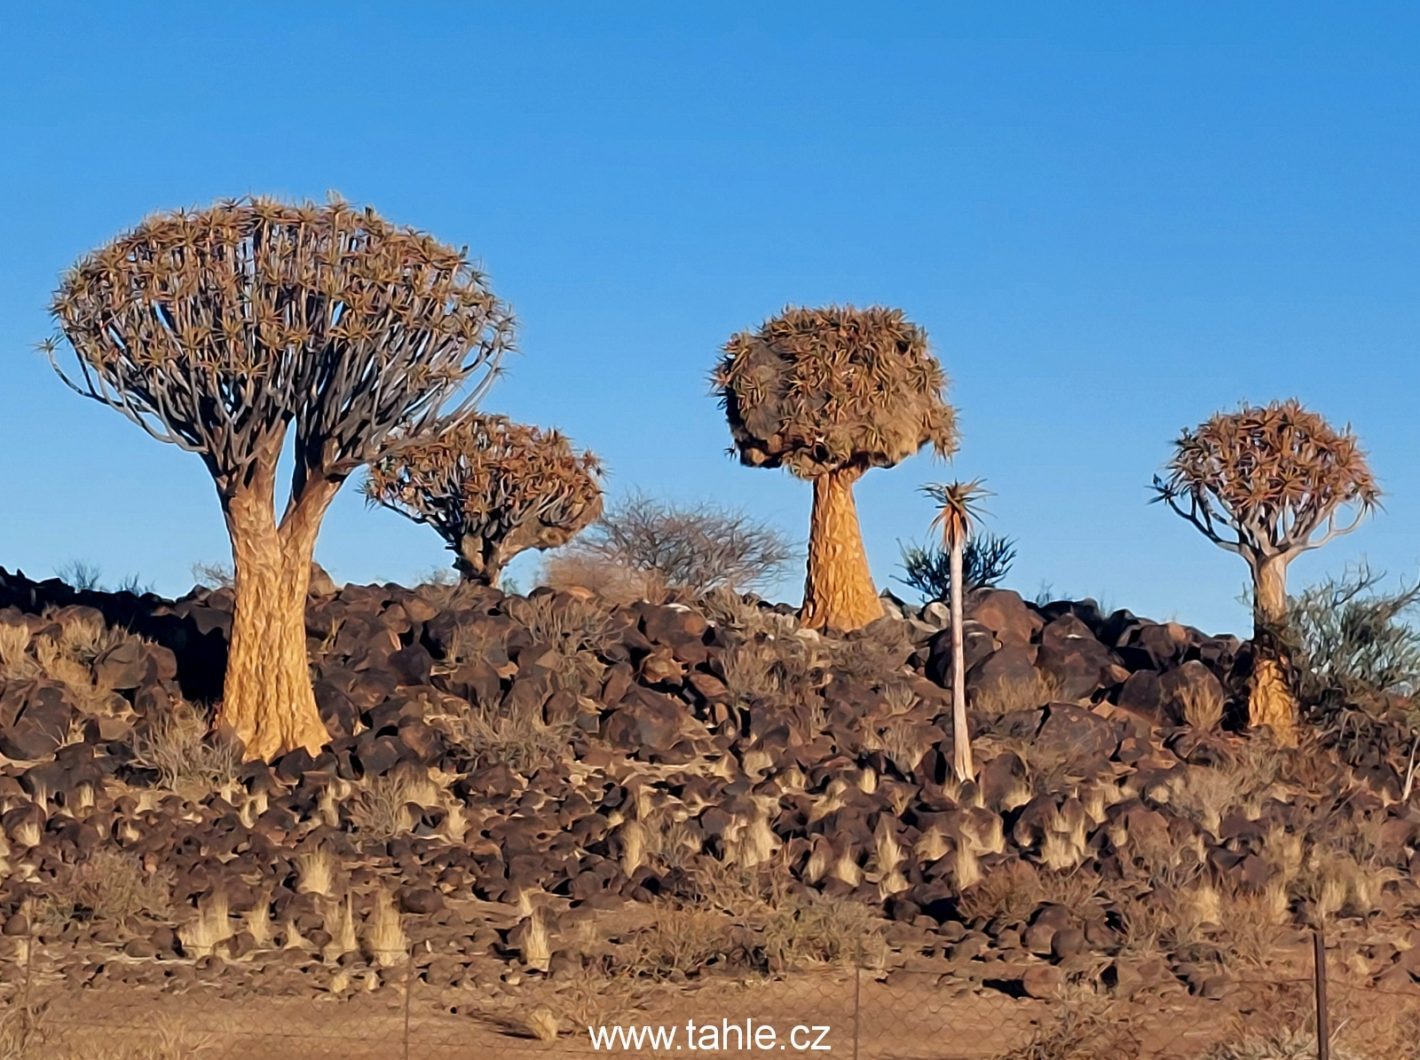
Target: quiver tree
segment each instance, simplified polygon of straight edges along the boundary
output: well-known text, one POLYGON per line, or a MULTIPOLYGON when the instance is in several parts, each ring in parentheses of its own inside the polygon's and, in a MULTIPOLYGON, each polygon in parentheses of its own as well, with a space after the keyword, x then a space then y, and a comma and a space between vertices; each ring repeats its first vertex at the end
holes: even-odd
MULTIPOLYGON (((339 202, 300 207, 260 199, 223 202, 206 210, 158 215, 83 259, 64 277, 51 309, 78 360, 76 373, 55 369, 75 391, 120 411, 154 437, 200 455, 214 481, 233 547, 235 607, 220 717, 243 743, 248 758, 268 758, 298 747, 315 751, 328 739, 313 697, 306 652, 305 606, 314 545, 323 515, 340 486, 357 467, 385 456, 407 431, 421 431, 441 415, 456 420, 470 414, 512 336, 512 317, 458 250, 339 202), (289 444, 292 471, 288 496, 278 518, 275 501, 278 460, 289 444)), ((54 362, 58 343, 44 344, 54 362)))
POLYGON ((835 307, 790 308, 757 328, 731 337, 713 376, 741 462, 752 467, 786 467, 792 474, 812 481, 814 491, 802 620, 810 628, 848 630, 862 627, 883 614, 865 555, 852 491, 854 483, 870 468, 892 466, 930 444, 939 454, 948 455, 956 448, 955 412, 942 398, 946 382, 941 366, 929 352, 925 332, 896 309, 835 307))
POLYGON ((968 483, 956 482, 944 485, 926 485, 921 490, 938 504, 938 511, 932 522, 932 529, 941 529, 943 548, 948 552, 952 659, 953 744, 953 769, 957 780, 964 781, 974 776, 966 709, 964 633, 964 591, 963 554, 985 513, 979 503, 988 494, 978 479, 968 483))
POLYGON ((1252 574, 1254 615, 1254 665, 1249 700, 1249 725, 1268 725, 1285 743, 1294 740, 1296 705, 1288 677, 1281 627, 1287 614, 1286 574, 1294 558, 1354 529, 1377 504, 1380 493, 1358 442, 1348 427, 1339 432, 1293 398, 1262 407, 1245 406, 1235 412, 1216 414, 1203 424, 1179 435, 1165 477, 1154 477, 1156 497, 1217 545, 1242 556, 1252 574))
POLYGON ((495 586, 505 565, 522 551, 563 546, 602 513, 599 459, 589 452, 576 453, 563 435, 491 416, 476 416, 433 433, 373 465, 364 488, 366 499, 435 529, 455 556, 454 566, 464 580, 495 586))

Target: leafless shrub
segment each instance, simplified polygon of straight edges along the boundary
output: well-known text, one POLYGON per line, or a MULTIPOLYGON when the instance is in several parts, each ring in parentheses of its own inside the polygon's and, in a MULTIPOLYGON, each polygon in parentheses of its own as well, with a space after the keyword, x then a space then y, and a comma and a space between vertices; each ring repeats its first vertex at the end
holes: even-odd
POLYGON ((110 847, 100 847, 83 861, 62 865, 52 881, 46 887, 36 909, 36 921, 48 930, 56 930, 72 920, 100 920, 126 927, 142 919, 163 920, 170 916, 172 877, 167 870, 149 871, 132 855, 110 847))
POLYGON ((81 559, 72 559, 55 568, 55 574, 59 579, 72 588, 83 591, 100 591, 102 587, 102 570, 97 564, 81 559))
POLYGON ((718 963, 722 965, 731 962, 733 948, 725 917, 709 910, 679 907, 659 902, 652 909, 652 917, 647 924, 635 931, 615 956, 616 966, 625 974, 638 978, 657 980, 688 977, 703 973, 718 963))
POLYGON ((166 788, 187 797, 199 797, 203 794, 225 789, 233 785, 242 758, 236 746, 218 734, 209 735, 207 722, 197 709, 183 700, 167 708, 153 711, 135 735, 132 747, 134 765, 157 773, 161 784, 166 788))
POLYGON ((637 493, 630 496, 603 514, 565 554, 609 561, 624 570, 652 576, 667 587, 703 592, 719 588, 746 590, 772 582, 795 558, 795 548, 779 530, 741 511, 707 502, 682 507, 637 493))
POLYGON ((431 722, 444 730, 449 739, 460 747, 474 764, 504 763, 517 772, 526 774, 567 753, 572 736, 572 724, 566 721, 550 724, 543 719, 541 708, 523 708, 506 706, 497 700, 470 703, 468 710, 432 717, 431 722))
POLYGON ((401 776, 388 774, 366 778, 361 787, 352 794, 348 802, 347 811, 351 824, 361 834, 375 839, 386 840, 410 831, 414 823, 410 808, 411 803, 418 803, 417 793, 407 779, 401 776))
POLYGON ((234 582, 234 571, 231 562, 215 561, 217 562, 198 562, 191 565, 191 573, 197 585, 209 589, 233 588, 234 582))
POLYGON ((881 963, 884 955, 884 945, 879 926, 864 902, 849 898, 835 898, 808 891, 807 896, 790 895, 774 909, 762 929, 762 943, 770 970, 776 972, 794 971, 814 964, 881 963))
POLYGON ((983 875, 975 885, 963 890, 958 899, 959 908, 967 918, 988 920, 1000 918, 1009 922, 1024 920, 1043 900, 1042 872, 1030 864, 1019 861, 1010 861, 993 872, 983 875))

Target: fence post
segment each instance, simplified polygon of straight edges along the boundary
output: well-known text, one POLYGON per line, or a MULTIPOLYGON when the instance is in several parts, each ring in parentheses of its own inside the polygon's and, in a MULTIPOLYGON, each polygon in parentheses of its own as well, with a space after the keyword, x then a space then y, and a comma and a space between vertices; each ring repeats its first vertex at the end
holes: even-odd
POLYGON ((1323 929, 1318 925, 1313 932, 1317 1051, 1318 1060, 1330 1060, 1326 962, 1323 929))
POLYGON ((853 1014, 853 1060, 859 1060, 861 1017, 861 979, 862 969, 860 963, 855 963, 855 984, 853 1014))
POLYGON ((410 1060, 411 1054, 410 1025, 411 1021, 411 997, 413 973, 413 946, 406 952, 404 993, 403 1032, 403 1060, 410 1060))

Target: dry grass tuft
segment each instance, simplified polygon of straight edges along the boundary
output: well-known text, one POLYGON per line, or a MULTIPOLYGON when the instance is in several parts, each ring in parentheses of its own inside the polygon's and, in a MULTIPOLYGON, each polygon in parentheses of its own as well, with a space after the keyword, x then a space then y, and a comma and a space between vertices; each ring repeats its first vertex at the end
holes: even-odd
POLYGON ((184 953, 192 957, 202 957, 212 954, 217 946, 232 936, 228 895, 220 889, 215 891, 199 904, 196 916, 178 930, 184 953))
POLYGON ((320 847, 299 856, 296 861, 297 875, 296 893, 319 895, 323 897, 331 897, 334 892, 333 881, 335 866, 334 857, 327 848, 320 847))
POLYGON ((983 690, 976 691, 971 698, 971 709, 981 717, 996 717, 1020 711, 1039 709, 1059 699, 1060 683, 1054 676, 1035 670, 1029 680, 1003 682, 983 690))
POLYGON ((198 799, 205 795, 234 788, 242 757, 236 746, 215 736, 209 739, 207 721, 196 708, 185 702, 176 702, 168 709, 154 712, 135 736, 132 749, 136 766, 156 772, 163 787, 187 798, 198 799))
POLYGON ((372 911, 365 925, 366 954, 377 966, 389 968, 401 964, 409 956, 409 941, 404 929, 402 919, 391 893, 383 887, 375 892, 372 911))

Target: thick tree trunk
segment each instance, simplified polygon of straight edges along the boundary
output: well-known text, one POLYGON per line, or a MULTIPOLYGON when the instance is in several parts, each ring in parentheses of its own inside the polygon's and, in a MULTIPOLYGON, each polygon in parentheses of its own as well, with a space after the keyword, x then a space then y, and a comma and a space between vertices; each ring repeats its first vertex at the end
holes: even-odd
POLYGON ((485 540, 471 536, 465 536, 460 543, 453 566, 459 572, 461 580, 467 583, 497 587, 500 579, 503 563, 497 549, 485 549, 485 540))
POLYGON ((1269 726, 1280 743, 1291 745, 1296 743, 1297 704, 1287 681, 1287 663, 1283 646, 1276 632, 1286 617, 1286 557, 1274 557, 1258 561, 1254 571, 1254 663, 1249 699, 1249 728, 1269 726))
POLYGON ((235 609, 222 702, 217 719, 242 741, 246 759, 268 760, 299 747, 316 754, 330 738, 318 712, 311 681, 306 640, 306 605, 315 540, 325 505, 313 497, 293 511, 278 529, 275 521, 269 481, 237 492, 224 505, 233 548, 235 609))
POLYGON ((949 555, 950 589, 950 610, 952 634, 953 756, 954 773, 959 781, 970 779, 974 773, 966 708, 964 635, 963 620, 963 541, 957 540, 951 543, 949 555))
POLYGON ((849 631, 863 627, 883 615, 883 610, 872 580, 863 543, 852 491, 853 484, 862 474, 858 469, 844 469, 822 475, 815 479, 806 581, 801 620, 805 627, 822 630, 849 631))

